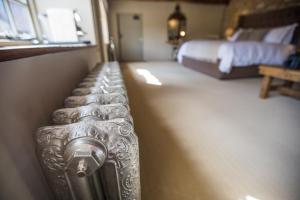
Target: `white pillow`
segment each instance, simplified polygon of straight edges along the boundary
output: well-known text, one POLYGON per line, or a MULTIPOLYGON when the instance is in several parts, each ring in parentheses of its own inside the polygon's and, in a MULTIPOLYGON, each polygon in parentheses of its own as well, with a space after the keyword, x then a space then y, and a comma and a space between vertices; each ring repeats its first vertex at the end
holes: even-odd
POLYGON ((284 44, 290 44, 290 43, 292 40, 294 33, 295 29, 297 28, 298 24, 293 24, 291 28, 287 34, 286 35, 282 42, 284 44))
POLYGON ((238 29, 228 40, 232 42, 236 41, 240 35, 243 31, 243 29, 238 29))
POLYGON ((263 42, 270 43, 277 43, 288 44, 290 43, 293 36, 294 31, 298 24, 294 24, 286 26, 271 29, 264 38, 263 42))

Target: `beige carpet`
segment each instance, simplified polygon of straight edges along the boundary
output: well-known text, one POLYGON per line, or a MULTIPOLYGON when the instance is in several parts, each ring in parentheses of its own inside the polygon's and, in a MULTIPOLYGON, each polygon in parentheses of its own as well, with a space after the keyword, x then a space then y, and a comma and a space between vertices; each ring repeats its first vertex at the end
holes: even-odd
POLYGON ((149 62, 145 63, 130 63, 124 66, 124 77, 127 85, 136 131, 139 137, 140 145, 141 176, 142 186, 142 200, 149 200, 269 200, 300 200, 300 101, 287 97, 272 94, 271 98, 264 100, 258 98, 260 79, 249 79, 225 81, 220 81, 185 68, 176 63, 168 62, 149 62), (151 78, 147 81, 156 85, 147 83, 145 77, 151 78))

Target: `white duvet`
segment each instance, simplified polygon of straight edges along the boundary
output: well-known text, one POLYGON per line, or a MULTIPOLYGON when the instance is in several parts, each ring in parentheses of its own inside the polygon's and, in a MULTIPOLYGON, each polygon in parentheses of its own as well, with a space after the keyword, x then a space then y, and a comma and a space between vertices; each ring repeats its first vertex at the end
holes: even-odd
POLYGON ((233 42, 212 40, 199 40, 195 41, 189 41, 183 44, 180 48, 178 54, 178 60, 181 64, 183 56, 186 56, 190 58, 216 63, 220 60, 219 67, 219 71, 226 73, 230 73, 232 66, 236 66, 243 67, 251 65, 265 64, 272 65, 282 65, 289 55, 293 54, 295 52, 295 48, 293 45, 279 44, 264 43, 260 42, 250 41, 233 42))

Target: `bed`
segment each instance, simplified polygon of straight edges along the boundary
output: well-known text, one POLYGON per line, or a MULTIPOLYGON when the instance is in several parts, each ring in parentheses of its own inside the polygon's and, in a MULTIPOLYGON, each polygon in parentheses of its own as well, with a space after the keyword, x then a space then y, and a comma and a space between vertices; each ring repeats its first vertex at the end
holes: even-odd
POLYGON ((292 36, 291 45, 265 44, 267 43, 249 41, 243 42, 229 42, 214 40, 189 41, 183 44, 179 50, 178 57, 178 61, 187 67, 219 79, 223 79, 246 78, 259 76, 258 69, 259 64, 275 64, 279 62, 271 58, 285 59, 295 50, 295 46, 300 46, 300 6, 296 6, 277 10, 275 10, 266 12, 240 16, 238 26, 238 28, 247 29, 255 29, 270 28, 288 25, 295 23, 299 23, 295 29, 292 36), (239 62, 240 58, 237 57, 236 52, 241 58, 249 52, 255 52, 251 55, 249 55, 249 59, 256 59, 253 63, 246 63, 239 62), (224 59, 221 54, 225 54, 229 52, 235 52, 235 54, 231 55, 232 59, 224 59), (272 53, 267 53, 266 49, 272 51, 272 53), (258 55, 256 52, 262 52, 258 55), (261 57, 259 58, 255 57, 257 55, 261 57), (196 55, 199 51, 201 54, 196 55), (267 60, 263 60, 263 58, 267 58, 267 60), (233 62, 233 60, 237 60, 237 62, 233 62))

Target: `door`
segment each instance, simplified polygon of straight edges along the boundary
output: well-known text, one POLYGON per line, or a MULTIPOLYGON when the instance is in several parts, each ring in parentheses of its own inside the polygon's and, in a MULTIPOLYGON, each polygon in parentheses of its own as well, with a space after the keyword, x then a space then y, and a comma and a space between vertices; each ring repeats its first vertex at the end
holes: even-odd
POLYGON ((143 59, 143 46, 142 21, 142 16, 138 14, 118 14, 119 33, 120 55, 122 61, 142 61, 143 59))

